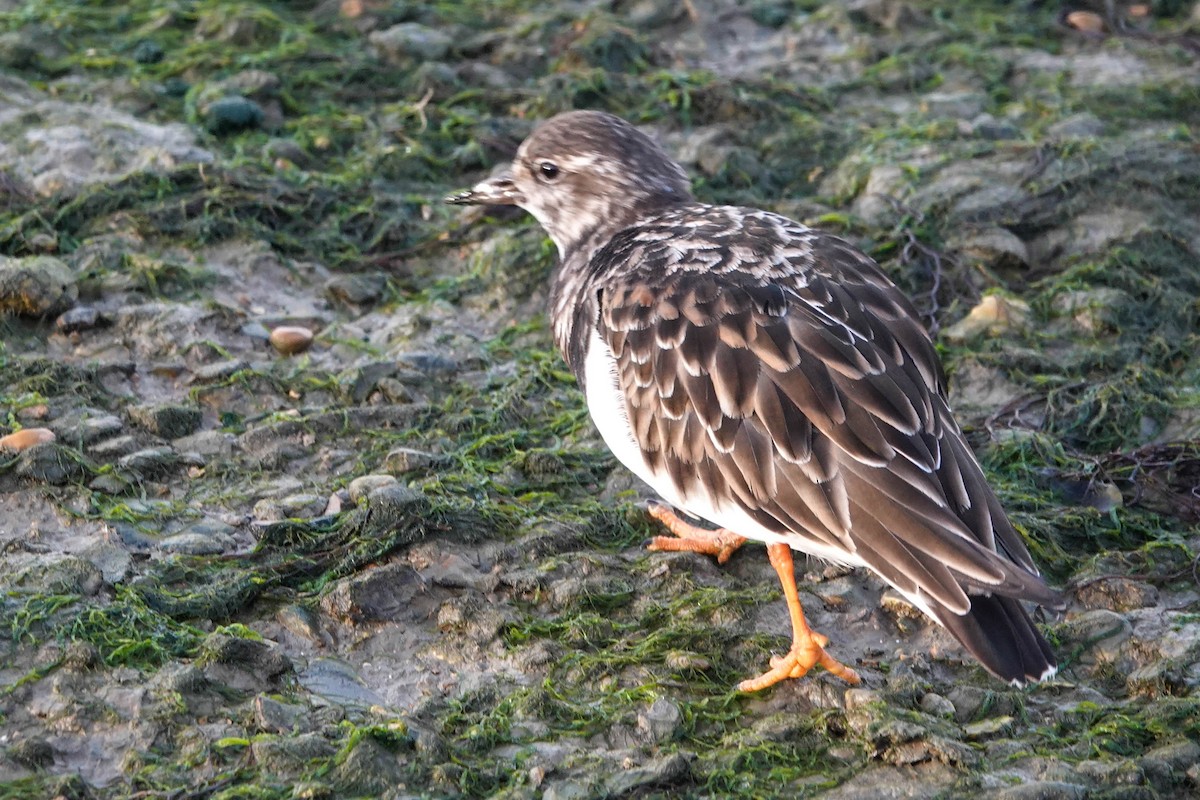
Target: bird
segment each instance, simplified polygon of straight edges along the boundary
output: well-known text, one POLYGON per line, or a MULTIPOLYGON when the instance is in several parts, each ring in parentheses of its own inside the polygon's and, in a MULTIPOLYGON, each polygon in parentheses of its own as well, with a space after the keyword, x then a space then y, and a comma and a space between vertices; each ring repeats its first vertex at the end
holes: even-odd
POLYGON ((798 598, 793 550, 834 563, 869 569, 950 634, 991 673, 1017 687, 1054 676, 1056 656, 1021 603, 1057 606, 1059 596, 1040 576, 1020 535, 1007 517, 950 410, 943 366, 913 304, 872 259, 841 238, 766 210, 697 202, 687 173, 655 140, 619 116, 593 109, 563 112, 541 123, 518 147, 511 168, 444 199, 454 205, 517 205, 539 221, 561 256, 551 279, 548 307, 555 342, 581 387, 591 419, 614 456, 665 500, 649 508, 670 534, 653 538, 649 549, 703 552, 724 561, 748 539, 763 542, 783 589, 792 627, 792 646, 762 674, 737 684, 746 693, 805 675, 817 665, 852 685, 862 681, 856 670, 828 654, 829 638, 809 627, 798 598), (717 527, 713 530, 685 521, 677 510, 717 527))

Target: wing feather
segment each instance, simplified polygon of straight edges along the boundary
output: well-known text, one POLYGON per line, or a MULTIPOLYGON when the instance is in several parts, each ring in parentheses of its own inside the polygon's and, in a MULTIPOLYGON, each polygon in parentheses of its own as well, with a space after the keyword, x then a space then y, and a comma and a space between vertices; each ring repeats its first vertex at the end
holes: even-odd
MULTIPOLYGON (((790 241, 773 249, 757 240, 725 252, 690 229, 675 236, 659 230, 633 248, 614 249, 612 269, 597 268, 594 316, 602 341, 612 350, 634 437, 655 476, 686 500, 703 492, 735 505, 767 529, 789 535, 798 549, 843 553, 863 561, 903 593, 933 599, 957 615, 969 610, 968 590, 1032 597, 1048 595, 1020 539, 1002 511, 946 407, 944 379, 933 345, 908 301, 871 261, 837 239, 806 231, 807 249, 790 241), (616 263, 616 256, 634 252, 639 260, 616 263)), ((790 222, 755 211, 755 237, 790 222)), ((736 236, 738 231, 712 231, 711 237, 736 236)))

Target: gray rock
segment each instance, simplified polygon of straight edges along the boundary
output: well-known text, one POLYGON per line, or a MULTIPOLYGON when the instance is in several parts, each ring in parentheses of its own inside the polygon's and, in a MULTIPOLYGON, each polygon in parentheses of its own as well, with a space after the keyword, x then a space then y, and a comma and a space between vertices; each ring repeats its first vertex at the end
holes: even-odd
POLYGON ((368 41, 380 57, 392 62, 429 61, 440 60, 446 56, 454 41, 450 34, 442 30, 411 22, 397 24, 387 29, 369 34, 368 41))
POLYGON ((277 775, 284 779, 299 777, 310 769, 313 762, 331 758, 336 752, 336 748, 322 736, 316 733, 304 733, 297 736, 269 736, 256 738, 251 744, 251 753, 256 764, 273 775, 277 775))
POLYGON ((1182 740, 1154 748, 1138 759, 1137 763, 1151 783, 1162 791, 1181 785, 1186 781, 1187 770, 1200 762, 1200 745, 1190 740, 1182 740))
POLYGON ((307 668, 298 675, 299 682, 309 691, 332 704, 356 708, 365 708, 377 705, 386 705, 387 701, 366 685, 354 667, 339 659, 329 658, 318 658, 311 661, 307 668))
POLYGON ((339 275, 332 278, 325 284, 325 293, 332 299, 340 303, 356 306, 372 305, 381 299, 388 285, 387 276, 381 273, 359 273, 355 274, 339 275))
POLYGON ((69 334, 90 330, 108 324, 107 318, 102 315, 99 310, 91 306, 79 306, 66 311, 55 320, 55 327, 59 332, 69 334))
POLYGON ((942 717, 953 717, 955 713, 955 706, 949 699, 937 693, 929 692, 922 696, 920 706, 923 711, 932 715, 942 717))
POLYGON ((59 485, 84 480, 90 471, 76 453, 55 442, 47 442, 27 448, 19 453, 15 474, 20 477, 38 482, 59 485))
POLYGON ((42 769, 50 766, 54 763, 55 750, 48 741, 39 737, 30 737, 18 741, 9 746, 6 751, 9 758, 21 765, 33 769, 42 769))
POLYGON ((123 435, 101 440, 88 447, 88 452, 100 459, 107 460, 116 459, 138 451, 141 447, 141 443, 138 438, 132 435, 123 435))
POLYGON ((194 433, 202 425, 203 415, 200 409, 171 403, 155 404, 129 407, 128 412, 131 419, 150 432, 165 439, 177 439, 194 433))
POLYGON ((665 698, 659 698, 652 703, 650 707, 638 714, 637 721, 637 727, 640 734, 651 744, 661 744, 674 738, 680 729, 682 721, 682 713, 677 705, 665 698))
POLYGON ((1048 135, 1058 138, 1092 138, 1102 136, 1105 132, 1106 125, 1092 113, 1084 112, 1069 116, 1049 126, 1047 130, 1048 135))
POLYGON ((0 140, 6 145, 0 148, 0 171, 11 171, 16 178, 31 185, 38 194, 45 196, 60 192, 72 197, 85 186, 97 183, 115 183, 125 176, 139 172, 157 172, 188 163, 208 163, 214 159, 211 154, 195 145, 195 134, 184 124, 160 125, 145 121, 105 103, 76 103, 52 99, 43 93, 13 82, 0 83, 0 140))
POLYGON ((132 566, 132 557, 128 550, 112 542, 102 541, 93 544, 79 554, 95 566, 100 572, 104 581, 111 585, 121 583, 129 577, 132 566))
POLYGON ((292 664, 280 647, 266 641, 218 632, 206 637, 202 646, 202 660, 207 663, 215 663, 238 667, 266 678, 274 678, 292 670, 292 664))
POLYGON ((1094 609, 1068 620, 1061 630, 1060 635, 1066 647, 1083 646, 1087 648, 1079 655, 1080 662, 1089 666, 1095 666, 1102 663, 1115 663, 1121 656, 1124 644, 1129 640, 1132 634, 1132 626, 1124 616, 1113 611, 1104 609, 1094 609))
POLYGON ((217 534, 211 534, 191 531, 179 533, 165 537, 158 543, 158 549, 164 552, 191 555, 213 555, 222 553, 232 550, 235 544, 231 537, 217 534))
POLYGON ((605 782, 605 789, 608 795, 618 797, 642 792, 654 788, 667 788, 675 784, 681 784, 687 780, 691 773, 691 761, 695 759, 694 754, 676 753, 667 757, 654 760, 643 766, 621 771, 609 777, 605 782))
POLYGON ((1084 785, 1059 781, 1038 780, 1024 783, 1006 788, 988 796, 989 800, 1080 800, 1089 796, 1090 790, 1084 785))
POLYGON ((448 465, 451 460, 446 456, 405 447, 392 449, 385 457, 384 466, 389 472, 400 474, 419 472, 435 471, 448 465))
POLYGON ((161 476, 170 472, 177 466, 179 459, 175 451, 169 447, 152 447, 139 450, 120 457, 117 461, 118 468, 127 472, 131 472, 140 477, 149 478, 161 476))
POLYGON ((971 120, 969 124, 970 133, 980 138, 990 140, 1003 140, 1020 138, 1022 134, 1017 126, 1006 120, 998 120, 991 114, 983 113, 971 120))
POLYGON ((369 474, 353 479, 347 486, 351 500, 356 503, 364 499, 374 490, 380 488, 397 484, 397 480, 394 476, 385 474, 369 474))
POLYGON ((194 453, 204 458, 224 460, 232 455, 236 437, 233 433, 215 430, 205 430, 175 440, 174 445, 180 452, 194 453))
POLYGON ((288 519, 306 519, 322 515, 327 504, 327 497, 309 493, 300 493, 278 498, 268 498, 258 501, 253 508, 253 515, 258 522, 272 522, 288 519))
POLYGON ((255 720, 260 728, 269 733, 285 734, 296 732, 306 732, 312 729, 307 708, 302 705, 281 702, 265 695, 260 695, 254 699, 255 720))
POLYGON ((42 317, 61 313, 74 304, 78 295, 74 275, 64 262, 51 256, 38 256, 19 258, 0 256, 0 313, 36 317, 42 317))
POLYGON ((230 359, 200 366, 193 371, 192 381, 196 383, 210 383, 224 380, 241 371, 250 367, 247 361, 240 359, 230 359))
POLYGON ((408 564, 390 563, 369 571, 337 580, 321 598, 320 603, 322 610, 329 615, 358 623, 411 617, 412 598, 425 590, 425 580, 408 564))

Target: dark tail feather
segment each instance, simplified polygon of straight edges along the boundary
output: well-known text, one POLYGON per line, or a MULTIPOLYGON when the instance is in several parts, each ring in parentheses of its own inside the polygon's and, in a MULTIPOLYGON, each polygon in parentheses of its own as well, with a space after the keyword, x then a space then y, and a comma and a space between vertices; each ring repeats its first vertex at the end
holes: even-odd
POLYGON ((941 608, 934 607, 937 618, 987 669, 1001 679, 1019 685, 1052 677, 1058 663, 1049 645, 1038 631, 1018 600, 994 595, 970 595, 971 610, 962 616, 941 608))

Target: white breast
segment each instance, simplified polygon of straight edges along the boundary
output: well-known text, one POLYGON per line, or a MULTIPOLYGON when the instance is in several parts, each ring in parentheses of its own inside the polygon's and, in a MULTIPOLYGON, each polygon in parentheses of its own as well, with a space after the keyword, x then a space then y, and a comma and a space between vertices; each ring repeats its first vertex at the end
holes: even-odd
POLYGON ((783 542, 798 550, 823 559, 857 566, 862 564, 860 559, 843 551, 813 543, 801 537, 777 533, 764 527, 733 502, 715 498, 701 491, 692 491, 685 497, 667 475, 655 472, 648 464, 634 436, 629 420, 624 396, 619 387, 616 358, 607 344, 596 331, 588 345, 584 364, 586 400, 591 417, 609 449, 630 470, 649 485, 670 505, 745 537, 768 543, 783 542))

